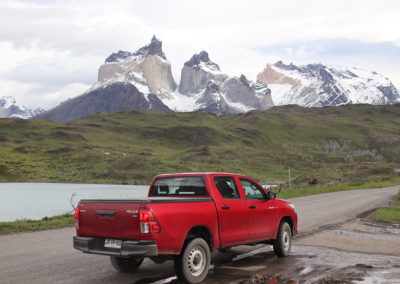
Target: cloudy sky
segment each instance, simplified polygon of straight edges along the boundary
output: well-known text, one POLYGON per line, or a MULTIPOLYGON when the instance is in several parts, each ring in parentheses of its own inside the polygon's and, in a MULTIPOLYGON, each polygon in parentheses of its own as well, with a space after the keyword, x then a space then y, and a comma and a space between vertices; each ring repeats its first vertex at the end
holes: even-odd
POLYGON ((41 107, 48 109, 69 98, 81 94, 97 81, 97 71, 108 55, 119 50, 134 51, 149 43, 153 34, 163 41, 164 52, 171 63, 175 80, 179 83, 180 71, 184 63, 195 53, 205 49, 213 61, 219 64, 223 72, 236 76, 242 73, 253 81, 266 64, 282 60, 286 63, 301 64, 319 62, 340 66, 358 67, 377 72, 389 77, 400 89, 400 0, 345 0, 325 1, 317 0, 269 1, 203 0, 199 1, 181 0, 158 1, 80 0, 75 1, 29 0, 24 1, 0 0, 0 96, 13 96, 19 104, 29 107, 41 107))

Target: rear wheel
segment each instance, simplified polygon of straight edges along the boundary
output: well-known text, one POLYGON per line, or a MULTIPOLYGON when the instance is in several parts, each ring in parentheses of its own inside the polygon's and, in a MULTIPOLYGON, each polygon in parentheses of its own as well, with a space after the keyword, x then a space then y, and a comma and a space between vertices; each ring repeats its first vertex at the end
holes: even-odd
POLYGON ((207 243, 203 238, 197 238, 192 240, 186 245, 184 249, 179 256, 176 257, 175 262, 175 267, 176 273, 179 279, 188 283, 198 283, 204 280, 208 273, 210 263, 211 255, 209 247, 207 243))
POLYGON ((143 258, 138 258, 140 259, 134 258, 124 258, 112 256, 110 256, 111 263, 112 265, 117 271, 122 272, 133 272, 137 270, 142 263, 143 262, 143 258))
POLYGON ((284 257, 288 255, 291 249, 292 235, 291 229, 289 224, 285 222, 284 222, 280 224, 278 231, 277 238, 273 243, 274 253, 275 251, 276 256, 280 257, 284 257))

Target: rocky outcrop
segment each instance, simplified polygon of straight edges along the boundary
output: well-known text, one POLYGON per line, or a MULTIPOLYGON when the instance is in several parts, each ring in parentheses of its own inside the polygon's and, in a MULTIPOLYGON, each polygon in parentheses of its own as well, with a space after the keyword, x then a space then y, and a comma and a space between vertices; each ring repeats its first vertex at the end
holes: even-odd
POLYGON ((211 61, 207 52, 203 51, 198 54, 193 55, 191 59, 184 64, 181 75, 181 81, 179 87, 179 93, 193 99, 194 110, 214 113, 218 115, 228 115, 246 112, 255 109, 264 110, 273 106, 273 103, 270 91, 265 84, 251 82, 243 75, 239 77, 230 77, 222 72, 217 64, 211 61))
POLYGON ((173 94, 177 86, 172 76, 171 65, 160 57, 155 55, 147 55, 144 59, 141 65, 143 71, 143 75, 150 89, 150 92, 157 95, 161 99, 169 99, 173 97, 173 94))
POLYGON ((134 85, 142 92, 146 94, 150 93, 155 94, 161 99, 170 98, 177 87, 172 75, 170 63, 166 59, 166 57, 162 49, 162 43, 154 35, 150 44, 145 46, 134 52, 120 51, 109 56, 104 64, 99 68, 98 79, 98 83, 95 88, 101 87, 105 85, 109 85, 116 82, 123 82, 134 85))
POLYGON ((162 43, 154 35, 150 44, 143 47, 135 52, 121 51, 114 53, 108 57, 105 62, 99 69, 98 76, 98 82, 84 94, 68 101, 49 111, 35 117, 40 118, 46 118, 61 122, 66 122, 77 119, 100 112, 111 112, 125 110, 153 110, 163 112, 171 112, 171 109, 166 106, 161 99, 171 99, 176 88, 176 84, 172 76, 171 67, 162 49, 162 43))
POLYGON ((132 56, 139 56, 156 55, 166 60, 166 57, 162 49, 162 42, 158 40, 154 35, 149 45, 147 45, 141 48, 135 52, 124 51, 120 50, 116 53, 112 53, 109 57, 106 58, 105 62, 107 63, 118 62, 132 56))
POLYGON ((187 95, 196 94, 204 90, 207 86, 209 81, 213 81, 221 83, 229 77, 227 75, 222 73, 218 65, 210 60, 207 52, 202 51, 198 54, 193 55, 191 59, 184 63, 181 74, 181 79, 179 87, 179 93, 187 95))
POLYGON ((222 92, 225 93, 228 100, 235 103, 239 103, 243 102, 247 106, 253 109, 266 110, 274 105, 271 97, 271 93, 266 84, 259 83, 250 81, 242 74, 239 78, 235 77, 231 77, 225 81, 222 86, 222 92))
POLYGON ((285 65, 281 60, 274 64, 267 64, 266 68, 257 77, 257 81, 268 84, 272 92, 272 97, 276 105, 296 104, 309 107, 316 106, 334 106, 346 104, 357 104, 361 103, 372 104, 391 104, 400 102, 400 97, 398 92, 389 79, 377 73, 355 68, 340 68, 322 64, 310 64, 297 66, 293 64, 285 65))

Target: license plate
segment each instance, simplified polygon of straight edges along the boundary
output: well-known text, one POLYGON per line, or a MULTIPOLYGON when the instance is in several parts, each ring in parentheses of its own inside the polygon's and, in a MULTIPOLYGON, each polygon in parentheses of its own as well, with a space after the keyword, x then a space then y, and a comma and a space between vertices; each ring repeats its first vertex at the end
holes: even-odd
POLYGON ((105 239, 104 246, 104 247, 109 248, 115 248, 119 249, 121 248, 122 240, 114 239, 105 239))

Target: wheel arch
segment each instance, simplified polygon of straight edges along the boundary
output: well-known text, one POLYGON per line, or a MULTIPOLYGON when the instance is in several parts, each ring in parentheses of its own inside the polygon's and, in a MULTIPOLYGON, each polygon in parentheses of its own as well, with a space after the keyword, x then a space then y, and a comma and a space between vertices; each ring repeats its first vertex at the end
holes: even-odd
MULTIPOLYGON (((283 216, 280 221, 277 227, 278 229, 279 228, 280 225, 284 222, 288 223, 291 229, 292 236, 296 235, 295 234, 295 230, 294 223, 293 219, 289 216, 283 216)), ((277 232, 278 230, 277 228, 277 232)))
POLYGON ((209 246, 211 252, 213 249, 213 237, 210 229, 206 226, 203 226, 199 225, 201 226, 196 226, 191 228, 186 235, 183 245, 181 249, 182 252, 182 250, 188 242, 195 238, 200 238, 204 239, 209 246))

